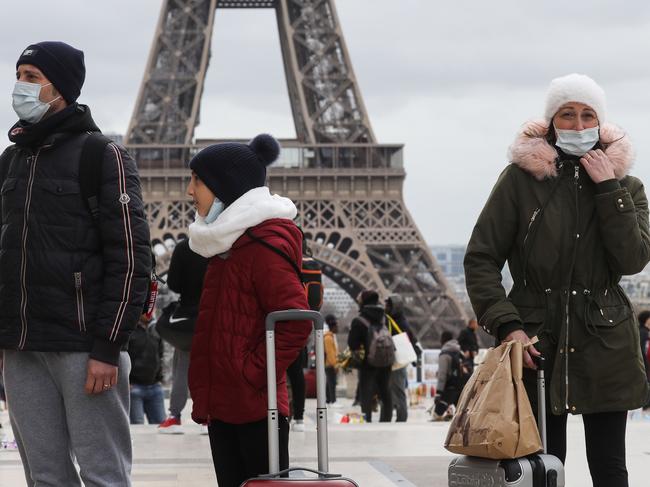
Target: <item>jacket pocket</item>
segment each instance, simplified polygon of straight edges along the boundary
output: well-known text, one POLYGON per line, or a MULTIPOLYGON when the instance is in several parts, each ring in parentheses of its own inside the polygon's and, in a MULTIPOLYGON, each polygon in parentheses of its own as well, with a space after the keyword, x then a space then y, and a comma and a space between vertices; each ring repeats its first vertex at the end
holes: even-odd
POLYGON ((599 306, 595 301, 589 308, 586 318, 590 320, 591 324, 597 327, 606 327, 611 328, 629 319, 633 311, 625 304, 613 306, 599 306))
POLYGON ((18 179, 16 178, 7 178, 2 185, 1 189, 0 190, 0 195, 4 195, 9 192, 14 190, 16 187, 18 179))
POLYGON ((80 196, 80 187, 78 182, 69 180, 59 179, 37 179, 33 186, 38 189, 34 194, 34 202, 37 206, 37 214, 43 223, 57 222, 66 226, 73 226, 73 222, 78 223, 82 215, 89 214, 80 196), (62 219, 60 215, 65 215, 68 217, 62 219))
POLYGON ((8 215, 12 209, 16 208, 20 203, 18 203, 19 198, 17 195, 16 191, 18 180, 17 178, 7 178, 0 189, 0 197, 2 212, 2 219, 6 222, 8 218, 8 215))
POLYGON ((77 320, 80 331, 86 331, 85 320, 85 314, 83 297, 82 278, 82 272, 74 272, 75 290, 76 298, 77 316, 77 320))
POLYGON ((62 196, 71 195, 80 193, 80 186, 77 181, 57 179, 46 179, 38 182, 38 184, 41 188, 47 192, 55 195, 62 196))

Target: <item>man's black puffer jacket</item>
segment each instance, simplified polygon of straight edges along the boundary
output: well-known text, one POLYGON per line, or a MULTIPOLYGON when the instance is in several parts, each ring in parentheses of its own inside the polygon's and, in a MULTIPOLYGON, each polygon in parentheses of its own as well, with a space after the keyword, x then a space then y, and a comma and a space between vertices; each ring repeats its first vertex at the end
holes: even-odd
POLYGON ((38 124, 27 125, 20 122, 10 130, 10 139, 15 142, 0 157, 1 192, 0 281, 0 348, 37 351, 89 351, 91 358, 115 365, 141 315, 147 292, 151 269, 149 233, 136 164, 124 149, 112 143, 106 147, 103 160, 99 227, 93 220, 80 194, 79 178, 80 154, 89 132, 98 131, 87 107, 75 104, 38 124))

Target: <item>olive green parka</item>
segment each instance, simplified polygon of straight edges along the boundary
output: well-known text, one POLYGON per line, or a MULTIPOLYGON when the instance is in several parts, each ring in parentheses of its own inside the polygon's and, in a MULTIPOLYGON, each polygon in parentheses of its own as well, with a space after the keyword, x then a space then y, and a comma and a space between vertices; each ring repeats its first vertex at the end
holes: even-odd
MULTIPOLYGON (((577 158, 561 155, 546 139, 548 124, 532 122, 525 126, 510 149, 510 163, 501 174, 474 228, 464 262, 468 293, 480 324, 490 334, 503 338, 505 331, 521 328, 531 337, 537 335, 540 341, 537 347, 547 359, 547 389, 553 414, 569 412, 577 414, 627 410, 640 407, 649 392, 640 351, 638 328, 631 303, 619 285, 620 277, 641 272, 650 259, 650 241, 647 200, 641 181, 627 174, 634 158, 628 136, 616 126, 604 124, 600 130, 600 145, 614 165, 616 178, 596 185, 589 177, 577 158), (507 260, 514 282, 512 290, 507 296, 501 282, 501 270, 507 260)), ((528 387, 535 376, 528 371, 528 387)))

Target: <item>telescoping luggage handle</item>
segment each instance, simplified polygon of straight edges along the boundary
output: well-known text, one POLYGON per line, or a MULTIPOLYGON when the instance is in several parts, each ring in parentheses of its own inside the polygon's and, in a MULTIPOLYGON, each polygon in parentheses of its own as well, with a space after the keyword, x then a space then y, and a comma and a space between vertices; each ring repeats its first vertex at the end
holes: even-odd
POLYGON ((323 334, 324 324, 324 319, 319 312, 306 310, 284 310, 270 313, 266 319, 266 346, 267 368, 268 414, 268 439, 269 461, 269 475, 280 473, 279 462, 279 421, 278 417, 275 345, 275 324, 280 321, 292 321, 309 320, 313 322, 315 331, 316 361, 317 416, 318 472, 326 475, 329 471, 328 458, 327 418, 325 375, 324 338, 323 334))
POLYGON ((546 410, 545 379, 544 369, 545 365, 545 359, 542 355, 538 357, 532 357, 537 367, 537 381, 538 403, 538 426, 542 441, 543 453, 547 454, 547 443, 546 420, 546 410))

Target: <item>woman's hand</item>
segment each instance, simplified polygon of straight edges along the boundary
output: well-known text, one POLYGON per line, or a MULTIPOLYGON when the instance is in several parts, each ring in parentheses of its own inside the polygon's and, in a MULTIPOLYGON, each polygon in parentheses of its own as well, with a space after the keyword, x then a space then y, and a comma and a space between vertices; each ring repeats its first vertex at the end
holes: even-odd
MULTIPOLYGON (((537 368, 531 357, 531 356, 538 357, 542 355, 533 345, 529 345, 523 349, 523 365, 527 368, 536 370, 537 368)), ((516 330, 507 335, 503 341, 518 341, 525 345, 530 342, 530 338, 527 335, 523 330, 516 330)))
POLYGON ((600 149, 588 151, 580 160, 582 165, 593 182, 597 184, 610 179, 615 179, 614 166, 609 157, 600 149))

